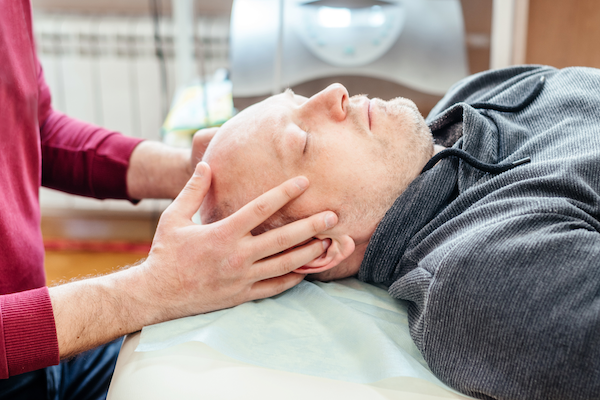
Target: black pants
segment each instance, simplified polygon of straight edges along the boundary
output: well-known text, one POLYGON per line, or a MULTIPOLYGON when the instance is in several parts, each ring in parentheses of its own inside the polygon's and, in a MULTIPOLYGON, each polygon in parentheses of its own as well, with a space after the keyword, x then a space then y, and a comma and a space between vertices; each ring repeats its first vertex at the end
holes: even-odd
POLYGON ((105 345, 81 354, 70 360, 62 362, 58 365, 39 370, 17 375, 5 380, 0 380, 0 399, 5 400, 96 400, 105 399, 122 342, 121 338, 105 345))

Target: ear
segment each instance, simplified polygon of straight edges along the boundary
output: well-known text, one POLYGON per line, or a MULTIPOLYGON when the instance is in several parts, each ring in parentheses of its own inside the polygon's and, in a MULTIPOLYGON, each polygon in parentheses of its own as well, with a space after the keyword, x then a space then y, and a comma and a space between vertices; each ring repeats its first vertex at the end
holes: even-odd
POLYGON ((295 272, 306 274, 307 273, 316 273, 331 269, 350 256, 355 251, 355 242, 349 235, 337 235, 333 236, 319 235, 316 237, 321 240, 328 239, 332 240, 331 244, 325 253, 319 257, 294 271, 295 272))

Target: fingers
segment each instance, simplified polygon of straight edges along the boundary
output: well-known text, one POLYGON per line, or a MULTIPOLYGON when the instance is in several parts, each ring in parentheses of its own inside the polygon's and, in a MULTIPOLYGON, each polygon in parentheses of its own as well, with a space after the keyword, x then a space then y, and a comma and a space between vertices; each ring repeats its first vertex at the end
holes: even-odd
POLYGON ((204 154, 210 142, 215 135, 219 128, 215 127, 211 128, 202 129, 196 132, 193 137, 192 142, 192 167, 195 167, 196 164, 201 161, 204 154))
POLYGON ((291 200, 297 197, 307 189, 309 183, 306 177, 296 177, 285 182, 275 188, 270 190, 247 204, 235 213, 227 218, 228 224, 232 225, 235 231, 246 234, 262 223, 291 200))
POLYGON ((201 129, 196 132, 193 137, 193 141, 195 145, 207 147, 211 140, 219 129, 218 127, 209 128, 201 129))
POLYGON ((290 250, 285 252, 258 262, 253 266, 253 278, 258 281, 285 275, 310 262, 325 252, 331 243, 329 240, 313 240, 307 244, 290 250))
POLYGON ((287 273, 289 274, 257 282, 252 286, 251 293, 251 297, 249 301, 271 297, 281 293, 297 285, 304 279, 305 275, 293 273, 287 273))
POLYGON ((257 260, 279 253, 307 240, 326 230, 333 228, 338 223, 338 216, 334 213, 329 211, 321 213, 315 215, 266 232, 256 237, 253 245, 256 250, 255 255, 257 260))
POLYGON ((167 210, 171 213, 174 213, 187 219, 191 219, 193 215, 197 212, 210 187, 211 177, 210 168, 206 162, 201 162, 196 165, 194 173, 183 189, 167 210))

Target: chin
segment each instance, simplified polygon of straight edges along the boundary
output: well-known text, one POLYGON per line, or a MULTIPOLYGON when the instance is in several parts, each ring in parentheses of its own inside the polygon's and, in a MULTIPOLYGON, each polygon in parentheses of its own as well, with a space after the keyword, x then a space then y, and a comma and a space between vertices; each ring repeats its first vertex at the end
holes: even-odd
POLYGON ((415 111, 419 112, 417 107, 415 103, 411 100, 407 98, 402 97, 398 97, 393 99, 389 100, 389 103, 396 106, 402 106, 407 107, 415 111))

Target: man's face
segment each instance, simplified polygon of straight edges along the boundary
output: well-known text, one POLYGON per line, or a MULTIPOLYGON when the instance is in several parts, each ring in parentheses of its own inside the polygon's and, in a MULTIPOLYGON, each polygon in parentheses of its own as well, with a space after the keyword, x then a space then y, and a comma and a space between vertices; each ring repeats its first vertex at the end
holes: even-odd
POLYGON ((228 216, 256 197, 286 180, 299 175, 307 176, 311 184, 304 194, 290 203, 253 233, 257 233, 296 219, 327 210, 335 211, 340 219, 337 226, 317 237, 336 239, 342 236, 351 238, 355 245, 354 253, 336 267, 324 272, 319 268, 303 268, 301 272, 321 272, 318 278, 331 279, 354 275, 358 270, 368 242, 378 223, 397 197, 418 174, 433 152, 431 135, 415 105, 408 100, 399 98, 387 102, 362 96, 349 97, 344 86, 334 84, 310 98, 296 95, 289 91, 269 98, 248 108, 222 126, 212 140, 203 158, 211 166, 213 177, 211 188, 201 208, 202 221, 208 223, 228 216))

